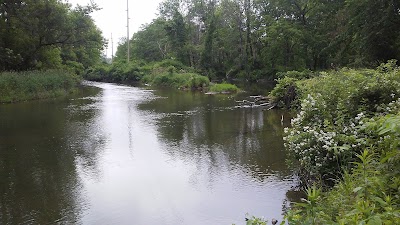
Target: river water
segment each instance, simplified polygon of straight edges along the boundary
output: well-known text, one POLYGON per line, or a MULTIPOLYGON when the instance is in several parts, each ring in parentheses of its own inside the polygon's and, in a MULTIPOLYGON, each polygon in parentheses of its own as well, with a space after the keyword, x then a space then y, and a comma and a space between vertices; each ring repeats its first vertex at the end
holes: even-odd
POLYGON ((0 105, 0 224, 95 224, 144 225, 161 224, 216 225, 245 224, 246 214, 281 220, 283 211, 297 196, 291 189, 296 183, 295 177, 285 164, 285 151, 283 147, 281 116, 284 112, 275 110, 265 111, 258 109, 235 109, 235 101, 244 96, 211 96, 198 93, 164 90, 150 91, 142 88, 100 83, 87 83, 80 96, 59 100, 37 101, 24 103, 0 105))

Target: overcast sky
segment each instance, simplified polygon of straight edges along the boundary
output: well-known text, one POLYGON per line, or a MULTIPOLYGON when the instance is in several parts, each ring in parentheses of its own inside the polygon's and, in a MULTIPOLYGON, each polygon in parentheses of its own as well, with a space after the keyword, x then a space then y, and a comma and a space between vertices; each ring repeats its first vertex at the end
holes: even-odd
MULTIPOLYGON (((92 14, 93 19, 95 20, 96 24, 102 31, 104 37, 110 40, 112 32, 114 43, 114 53, 115 53, 119 40, 127 35, 126 28, 127 21, 126 20, 126 16, 127 0, 92 0, 102 9, 92 14)), ((158 5, 163 0, 129 0, 130 36, 134 33, 138 31, 141 25, 151 22, 156 16, 158 5)), ((63 0, 70 3, 74 6, 77 4, 84 5, 90 4, 90 0, 63 0)), ((109 56, 111 56, 111 42, 109 44, 108 50, 104 52, 109 56)))

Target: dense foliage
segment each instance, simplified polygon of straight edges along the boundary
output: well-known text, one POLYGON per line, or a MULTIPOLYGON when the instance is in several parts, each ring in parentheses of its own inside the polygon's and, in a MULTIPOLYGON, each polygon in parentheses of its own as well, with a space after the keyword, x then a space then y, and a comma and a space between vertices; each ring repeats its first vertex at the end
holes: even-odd
POLYGON ((19 71, 38 69, 42 70, 47 69, 70 69, 77 73, 81 73, 86 68, 100 62, 101 53, 104 43, 100 30, 96 27, 90 13, 97 9, 96 5, 86 6, 78 6, 74 8, 60 0, 4 0, 0 2, 0 71, 10 70, 19 71))
POLYGON ((58 97, 73 92, 78 86, 80 82, 80 78, 73 73, 63 70, 48 70, 46 71, 38 71, 22 72, 18 73, 14 72, 6 72, 0 73, 0 103, 8 103, 28 100, 58 97))
POLYGON ((98 66, 87 71, 85 79, 96 81, 104 81, 122 83, 130 83, 139 81, 145 84, 161 87, 170 87, 187 90, 190 89, 197 89, 202 90, 209 86, 209 80, 207 77, 199 75, 193 68, 187 67, 180 62, 175 60, 164 60, 156 63, 143 63, 132 61, 128 64, 124 62, 117 61, 110 65, 104 64, 98 66))
MULTIPOLYGON (((135 60, 142 60, 146 62, 159 61, 173 58, 188 66, 195 68, 210 78, 243 78, 250 80, 265 78, 272 79, 277 72, 293 70, 302 71, 308 69, 315 71, 343 67, 373 67, 392 58, 400 58, 400 5, 398 1, 386 0, 381 1, 369 0, 290 0, 178 0, 165 0, 160 5, 158 18, 146 25, 131 38, 131 51, 135 60)), ((126 60, 126 42, 119 45, 115 60, 126 60)))
MULTIPOLYGON (((303 169, 310 175, 317 175, 333 177, 345 167, 349 168, 350 162, 354 161, 356 154, 360 154, 364 149, 377 144, 376 135, 365 130, 363 126, 369 119, 393 113, 397 113, 400 109, 400 70, 395 64, 395 60, 381 66, 376 70, 362 70, 362 71, 343 69, 337 72, 323 73, 317 77, 296 82, 296 90, 300 104, 298 114, 292 120, 292 127, 286 129, 286 144, 290 154, 299 161, 303 169)), ((281 88, 278 84, 277 89, 281 88)))
POLYGON ((299 77, 294 78, 292 73, 287 73, 288 77, 278 80, 278 84, 271 94, 278 101, 282 101, 292 88, 296 91, 296 97, 289 102, 298 113, 291 121, 291 127, 285 129, 285 144, 291 159, 299 164, 302 179, 309 188, 307 192, 308 198, 289 211, 287 217, 289 224, 398 224, 400 220, 400 153, 399 149, 400 131, 400 69, 396 64, 396 60, 392 60, 387 63, 381 65, 375 70, 354 70, 345 68, 338 71, 322 72, 317 76, 307 79, 299 77), (327 184, 334 184, 334 188, 324 193, 327 184), (322 187, 316 188, 323 183, 322 187))
POLYGON ((307 196, 303 203, 298 203, 290 210, 286 216, 289 224, 351 224, 400 224, 400 153, 399 149, 400 131, 400 114, 382 117, 376 121, 370 122, 366 127, 369 131, 376 132, 379 136, 379 143, 356 155, 357 158, 352 162, 353 166, 350 172, 345 172, 340 182, 335 185, 333 189, 328 192, 322 192, 320 188, 313 186, 308 189, 307 196))

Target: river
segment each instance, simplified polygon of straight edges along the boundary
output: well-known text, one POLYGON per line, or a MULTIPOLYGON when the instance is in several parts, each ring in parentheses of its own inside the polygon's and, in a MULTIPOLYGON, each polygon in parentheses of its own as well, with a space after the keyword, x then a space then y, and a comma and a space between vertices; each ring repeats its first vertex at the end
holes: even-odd
POLYGON ((167 90, 150 90, 142 88, 111 84, 86 82, 86 86, 79 95, 63 99, 0 105, 0 224, 95 224, 144 225, 161 224, 216 225, 245 224, 246 214, 281 220, 283 211, 297 197, 292 187, 296 185, 296 179, 285 163, 286 154, 283 146, 281 116, 284 112, 276 110, 244 109, 235 108, 236 101, 244 96, 211 96, 196 92, 183 92, 167 90))

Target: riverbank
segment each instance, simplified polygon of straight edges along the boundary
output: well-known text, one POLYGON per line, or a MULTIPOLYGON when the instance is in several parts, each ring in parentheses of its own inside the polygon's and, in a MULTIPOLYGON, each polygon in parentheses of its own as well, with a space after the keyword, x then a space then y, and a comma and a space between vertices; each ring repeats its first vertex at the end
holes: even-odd
POLYGON ((66 71, 60 70, 49 70, 45 71, 37 71, 15 72, 4 72, 0 73, 0 103, 11 103, 30 100, 52 98, 63 96, 75 92, 81 81, 82 80, 78 76, 66 71))
POLYGON ((200 74, 196 69, 183 65, 181 62, 173 60, 162 60, 164 61, 149 63, 131 62, 127 64, 123 62, 116 62, 112 64, 103 64, 88 70, 84 77, 86 79, 92 81, 96 81, 118 83, 124 83, 139 82, 148 86, 161 87, 169 87, 182 90, 197 90, 206 92, 210 90, 210 91, 218 93, 235 93, 241 90, 236 85, 228 84, 213 84, 208 77, 200 74))
POLYGON ((304 185, 308 187, 307 193, 308 199, 301 203, 295 205, 288 213, 286 217, 290 224, 400 224, 400 151, 400 69, 394 60, 382 65, 375 70, 366 69, 362 70, 342 69, 338 71, 324 72, 305 77, 296 77, 289 73, 279 79, 276 87, 270 94, 280 106, 292 108, 298 114, 291 120, 291 127, 285 129, 285 145, 291 161, 300 165, 299 172, 304 185))

